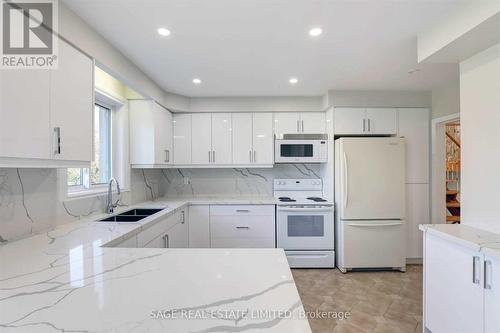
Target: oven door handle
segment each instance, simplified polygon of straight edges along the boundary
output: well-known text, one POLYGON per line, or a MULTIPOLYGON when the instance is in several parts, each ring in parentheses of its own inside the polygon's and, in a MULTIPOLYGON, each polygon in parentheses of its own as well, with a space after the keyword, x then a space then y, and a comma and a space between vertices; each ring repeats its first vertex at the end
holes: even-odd
POLYGON ((279 210, 277 211, 286 212, 329 212, 333 212, 333 207, 317 208, 291 208, 281 207, 277 209, 279 210))

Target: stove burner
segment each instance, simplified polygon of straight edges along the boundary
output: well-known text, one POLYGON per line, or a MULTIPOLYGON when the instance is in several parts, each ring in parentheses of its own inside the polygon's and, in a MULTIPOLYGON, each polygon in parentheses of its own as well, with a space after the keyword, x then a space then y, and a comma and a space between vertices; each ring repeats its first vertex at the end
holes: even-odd
POLYGON ((324 199, 319 197, 309 197, 306 199, 311 200, 315 202, 324 202, 328 201, 324 199))
POLYGON ((289 197, 279 197, 278 199, 282 202, 296 202, 296 200, 292 199, 289 197))

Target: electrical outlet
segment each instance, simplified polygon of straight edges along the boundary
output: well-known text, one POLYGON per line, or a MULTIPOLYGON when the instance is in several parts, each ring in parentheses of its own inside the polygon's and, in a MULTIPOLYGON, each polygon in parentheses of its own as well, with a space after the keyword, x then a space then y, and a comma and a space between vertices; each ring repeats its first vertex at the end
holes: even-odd
POLYGON ((184 183, 184 185, 189 185, 190 183, 190 179, 188 177, 184 177, 183 179, 184 183))

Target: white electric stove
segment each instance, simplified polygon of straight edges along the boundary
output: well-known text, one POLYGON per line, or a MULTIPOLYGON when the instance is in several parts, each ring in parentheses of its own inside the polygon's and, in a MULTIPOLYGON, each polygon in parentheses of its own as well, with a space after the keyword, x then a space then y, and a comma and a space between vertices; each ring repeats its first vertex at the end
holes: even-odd
POLYGON ((334 268, 334 206, 333 202, 323 198, 323 185, 321 179, 274 179, 274 197, 278 199, 277 216, 277 246, 284 249, 290 266, 296 268, 334 268))

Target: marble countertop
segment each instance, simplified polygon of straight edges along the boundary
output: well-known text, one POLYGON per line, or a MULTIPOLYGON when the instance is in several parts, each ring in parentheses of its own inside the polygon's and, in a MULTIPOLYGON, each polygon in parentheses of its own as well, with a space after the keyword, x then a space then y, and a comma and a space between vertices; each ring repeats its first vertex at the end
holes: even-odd
POLYGON ((225 197, 216 196, 212 197, 168 197, 162 198, 169 201, 172 200, 177 201, 181 199, 186 201, 193 205, 204 205, 206 204, 221 205, 225 204, 230 205, 246 204, 259 205, 273 205, 278 203, 277 199, 271 196, 250 196, 244 197, 246 196, 231 197, 233 198, 225 197))
MULTIPOLYGON (((255 332, 312 332, 303 314, 304 310, 283 250, 279 249, 178 249, 114 248, 101 246, 139 231, 162 215, 165 216, 198 201, 189 199, 185 201, 156 201, 119 209, 124 210, 136 207, 167 207, 162 213, 134 223, 95 222, 100 216, 64 225, 48 232, 0 246, 0 332, 255 332)), ((245 200, 238 203, 254 203, 245 200)))
POLYGON ((419 229, 428 233, 460 244, 475 251, 481 251, 487 253, 500 259, 500 235, 495 233, 490 232, 465 225, 459 224, 425 224, 419 226, 419 229))

